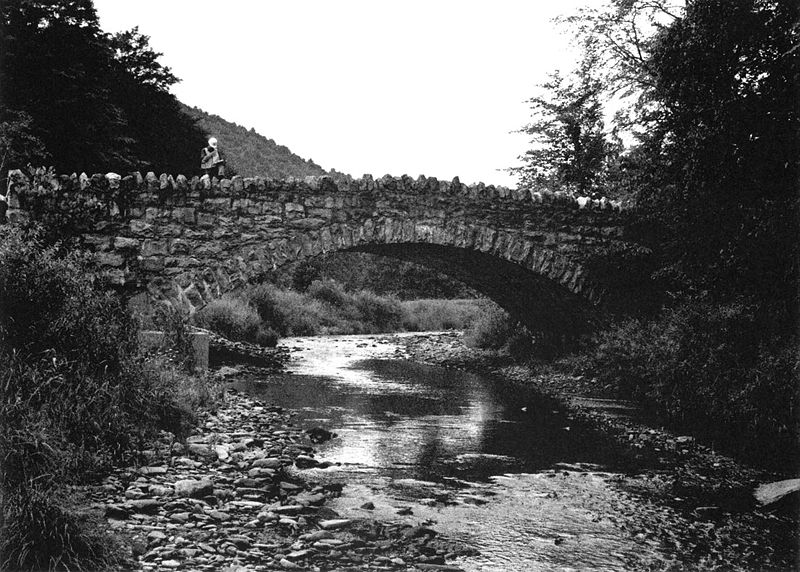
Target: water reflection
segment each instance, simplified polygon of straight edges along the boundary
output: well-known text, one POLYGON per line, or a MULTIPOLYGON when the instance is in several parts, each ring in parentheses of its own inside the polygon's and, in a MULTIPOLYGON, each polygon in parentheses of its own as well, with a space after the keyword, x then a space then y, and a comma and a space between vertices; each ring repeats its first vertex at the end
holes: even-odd
POLYGON ((437 480, 447 477, 481 479, 511 471, 533 471, 549 468, 558 463, 589 463, 607 465, 615 461, 614 452, 593 433, 570 419, 548 399, 520 388, 501 384, 488 377, 388 358, 391 354, 388 344, 356 344, 346 337, 339 339, 295 339, 298 357, 290 374, 272 376, 261 383, 243 382, 243 388, 265 399, 290 408, 301 409, 300 415, 307 421, 330 428, 340 435, 320 449, 321 456, 351 471, 376 471, 398 478, 437 480), (377 353, 379 359, 361 359, 377 353))
POLYGON ((316 481, 331 480, 348 483, 345 492, 330 506, 347 518, 406 519, 411 524, 432 521, 441 532, 477 548, 481 556, 459 563, 466 570, 477 572, 527 572, 541 570, 610 570, 646 568, 634 563, 658 561, 660 547, 634 540, 604 515, 613 513, 620 494, 608 486, 606 473, 543 471, 563 463, 593 463, 612 470, 631 465, 607 442, 560 411, 550 400, 514 386, 504 385, 491 378, 396 359, 394 345, 365 337, 289 339, 295 353, 289 374, 240 381, 237 386, 264 399, 299 411, 304 422, 329 428, 340 435, 319 448, 319 457, 342 465, 306 472, 316 481), (398 506, 414 506, 412 516, 398 517, 398 506), (366 500, 374 503, 374 511, 360 508, 366 500))

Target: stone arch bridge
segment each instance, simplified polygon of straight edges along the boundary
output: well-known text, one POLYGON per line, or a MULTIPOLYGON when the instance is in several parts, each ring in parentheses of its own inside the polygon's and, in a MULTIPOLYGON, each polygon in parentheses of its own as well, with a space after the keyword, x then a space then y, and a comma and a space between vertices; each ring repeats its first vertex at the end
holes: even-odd
POLYGON ((53 176, 41 173, 31 181, 18 171, 10 177, 9 218, 12 222, 33 218, 55 225, 66 219, 96 256, 108 280, 117 286, 138 289, 139 298, 165 302, 191 312, 224 293, 246 285, 290 263, 341 250, 363 251, 420 263, 456 277, 491 298, 537 333, 572 336, 589 330, 606 316, 629 305, 638 287, 621 261, 646 258, 648 252, 625 237, 624 223, 627 214, 616 205, 562 194, 444 181, 431 178, 390 177, 337 181, 325 177, 300 180, 266 180, 259 178, 208 179, 147 175, 53 176))

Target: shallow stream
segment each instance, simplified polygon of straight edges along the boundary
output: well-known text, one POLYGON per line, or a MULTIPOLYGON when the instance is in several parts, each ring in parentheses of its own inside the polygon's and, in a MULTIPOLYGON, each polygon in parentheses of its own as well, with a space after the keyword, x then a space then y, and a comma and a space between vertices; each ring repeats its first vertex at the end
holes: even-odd
POLYGON ((293 351, 287 373, 238 381, 238 388, 262 399, 296 410, 303 425, 324 427, 338 436, 318 447, 318 458, 335 464, 329 468, 306 471, 311 479, 346 483, 342 497, 330 506, 345 516, 433 524, 436 529, 475 548, 481 554, 458 563, 466 570, 497 571, 561 570, 616 570, 670 559, 656 543, 626 533, 615 512, 636 502, 613 485, 621 473, 630 470, 629 460, 599 434, 576 422, 549 399, 490 377, 418 364, 398 357, 398 346, 382 336, 340 336, 286 339, 282 343, 293 351), (375 509, 361 508, 370 501, 375 509))

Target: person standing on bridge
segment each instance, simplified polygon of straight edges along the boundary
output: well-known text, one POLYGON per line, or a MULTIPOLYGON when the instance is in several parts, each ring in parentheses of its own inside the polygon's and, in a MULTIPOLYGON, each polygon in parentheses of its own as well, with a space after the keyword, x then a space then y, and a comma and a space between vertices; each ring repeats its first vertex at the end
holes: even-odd
POLYGON ((216 176, 221 179, 224 175, 225 161, 218 147, 218 142, 216 138, 212 137, 208 141, 208 146, 204 147, 201 152, 201 168, 210 178, 216 176))

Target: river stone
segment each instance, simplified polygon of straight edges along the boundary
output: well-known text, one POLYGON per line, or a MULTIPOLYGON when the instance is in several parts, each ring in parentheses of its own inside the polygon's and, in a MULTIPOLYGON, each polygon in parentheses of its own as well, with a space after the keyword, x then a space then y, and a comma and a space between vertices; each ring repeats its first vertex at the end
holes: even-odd
POLYGON ((315 459, 305 455, 298 455, 295 459, 295 465, 300 469, 304 469, 316 467, 320 463, 315 459))
POLYGON ((301 550, 297 550, 290 553, 285 558, 293 560, 301 559, 314 554, 314 551, 309 549, 305 549, 301 550))
POLYGON ((147 538, 152 541, 159 541, 164 540, 168 537, 165 533, 159 530, 153 530, 147 534, 147 538))
POLYGON ((297 514, 303 510, 303 506, 299 505, 288 505, 284 506, 272 507, 270 510, 275 513, 283 515, 293 515, 297 514))
POLYGON ((174 483, 175 494, 178 496, 187 497, 204 497, 213 493, 213 483, 209 478, 204 478, 200 480, 191 479, 179 480, 174 483))
POLYGON ((325 495, 318 493, 313 494, 308 492, 304 492, 299 494, 295 497, 295 501, 300 504, 305 506, 312 505, 317 505, 322 503, 325 499, 325 495))
POLYGON ((216 458, 217 454, 210 446, 206 444, 194 443, 190 443, 187 447, 188 451, 193 454, 206 458, 216 458))
POLYGON ((437 533, 433 530, 422 526, 417 526, 406 529, 402 534, 406 538, 417 538, 425 536, 432 537, 436 536, 437 533))
POLYGON ((107 518, 116 519, 127 519, 129 515, 128 509, 121 505, 117 504, 108 504, 105 509, 105 514, 107 518))
POLYGON ((154 496, 171 496, 174 492, 172 488, 168 486, 158 485, 150 485, 149 492, 154 496))
POLYGON ((329 520, 323 520, 318 523, 320 527, 324 530, 332 530, 346 527, 351 524, 352 521, 349 519, 333 519, 329 520))
POLYGON ((176 522, 182 523, 187 522, 190 518, 190 512, 177 512, 169 515, 169 519, 176 522))
POLYGON ((327 539, 331 539, 334 538, 333 534, 325 530, 317 531, 306 535, 300 536, 305 540, 311 542, 327 539))
POLYGON ((152 499, 140 499, 138 500, 132 500, 127 503, 135 512, 140 513, 152 513, 157 512, 161 505, 161 503, 156 500, 152 499))
POLYGON ((214 451, 217 457, 221 461, 227 461, 230 457, 230 448, 226 445, 218 445, 214 447, 214 451))
POLYGON ((279 459, 275 458, 263 458, 257 459, 250 465, 254 468, 259 468, 278 469, 281 467, 281 463, 279 459))
POLYGON ((255 479, 260 478, 269 478, 274 477, 275 473, 274 469, 256 467, 248 471, 248 476, 255 479))
POLYGON ((167 473, 167 467, 163 466, 145 466, 139 468, 138 472, 143 475, 163 475, 167 473))

